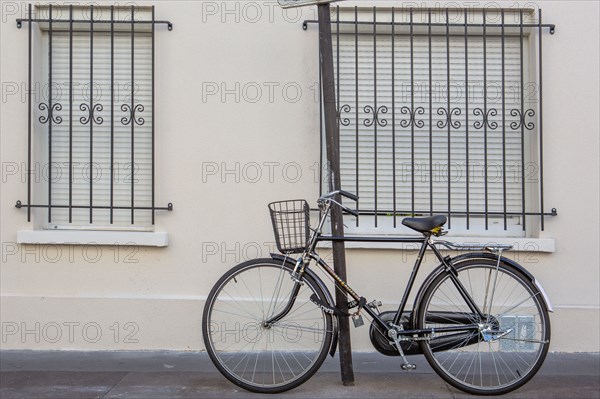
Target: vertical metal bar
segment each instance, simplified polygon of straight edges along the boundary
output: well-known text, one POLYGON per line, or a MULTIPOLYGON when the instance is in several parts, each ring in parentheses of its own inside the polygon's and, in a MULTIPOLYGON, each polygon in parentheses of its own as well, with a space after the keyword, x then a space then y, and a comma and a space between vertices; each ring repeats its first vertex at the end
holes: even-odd
POLYGON ((378 122, 377 118, 378 114, 377 91, 377 16, 376 7, 373 7, 373 43, 374 47, 373 51, 374 55, 374 103, 373 112, 374 124, 373 122, 374 130, 374 193, 375 227, 378 227, 378 122))
POLYGON ((131 113, 132 111, 131 120, 131 224, 134 225, 135 205, 135 189, 134 185, 135 179, 135 147, 134 140, 135 120, 134 116, 135 104, 134 94, 135 78, 134 70, 135 64, 134 57, 135 59, 135 31, 134 33, 135 24, 134 16, 135 10, 133 4, 131 7, 131 113))
POLYGON ((391 48, 392 66, 392 158, 393 168, 392 172, 393 184, 393 225, 395 229, 397 226, 397 202, 396 169, 396 119, 395 84, 395 8, 392 7, 391 43, 392 49, 391 48))
POLYGON ((152 40, 152 52, 151 56, 152 60, 151 73, 151 100, 152 112, 151 116, 152 120, 151 132, 152 152, 152 163, 151 167, 152 179, 151 186, 152 184, 152 225, 156 224, 155 223, 155 154, 155 86, 154 88, 155 80, 155 6, 152 6, 152 40))
POLYGON ((111 107, 111 125, 110 154, 110 224, 114 224, 114 4, 111 8, 111 107))
POLYGON ((73 162, 73 5, 69 5, 69 10, 69 195, 69 223, 72 223, 72 204, 73 162))
POLYGON ((464 13, 465 55, 465 125, 466 169, 465 171, 466 175, 466 227, 468 231, 470 228, 470 172, 469 141, 469 67, 468 62, 469 58, 468 45, 468 9, 464 9, 464 13))
MULTIPOLYGON (((341 117, 340 94, 340 37, 339 32, 340 28, 339 11, 339 4, 336 8, 336 46, 335 69, 336 72, 334 78, 336 94, 337 125, 338 132, 340 131, 341 123, 341 117)), ((333 31, 332 34, 333 37, 333 31)))
POLYGON ((428 10, 428 41, 429 71, 429 145, 429 162, 430 206, 430 216, 433 216, 433 99, 432 76, 432 11, 430 7, 428 10))
POLYGON ((52 3, 49 6, 49 93, 48 104, 49 102, 48 111, 49 112, 48 119, 48 164, 49 168, 48 179, 48 223, 51 223, 52 217, 51 218, 52 210, 52 126, 53 122, 52 83, 52 73, 53 59, 52 55, 53 47, 52 49, 53 39, 53 26, 52 3))
POLYGON ((484 130, 484 199, 485 203, 484 207, 485 219, 485 230, 489 230, 489 218, 488 213, 489 209, 488 198, 488 123, 487 116, 488 118, 487 97, 487 19, 486 10, 484 7, 483 12, 483 57, 484 79, 484 113, 483 111, 484 122, 483 126, 484 130))
MULTIPOLYGON (((355 6, 355 33, 354 31, 355 39, 355 130, 356 154, 355 152, 356 160, 356 195, 360 198, 360 188, 359 178, 360 180, 359 170, 360 166, 359 149, 360 142, 359 141, 359 76, 359 56, 358 33, 358 6, 355 6)), ((356 201, 357 210, 360 211, 360 199, 356 201)), ((360 223, 359 220, 361 218, 356 218, 356 225, 358 228, 360 223)))
POLYGON ((505 11, 502 9, 501 16, 502 20, 501 21, 502 26, 501 29, 501 42, 502 72, 502 160, 503 196, 504 230, 506 231, 508 227, 507 218, 507 195, 506 172, 506 94, 505 89, 506 85, 505 76, 505 11))
POLYGON ((525 128, 524 117, 525 117, 524 100, 524 32, 523 9, 520 9, 520 76, 521 90, 520 94, 521 98, 521 111, 520 115, 522 119, 521 128, 521 166, 522 212, 522 221, 523 231, 526 231, 526 215, 525 168, 525 128))
POLYGON ((411 113, 412 117, 411 126, 411 216, 415 217, 415 175, 414 171, 415 165, 415 132, 416 112, 414 104, 414 27, 413 25, 414 11, 412 7, 410 9, 410 70, 411 78, 410 76, 411 88, 411 113))
POLYGON ((90 149, 89 153, 90 165, 89 171, 90 175, 89 188, 89 204, 90 202, 89 216, 90 224, 93 224, 93 182, 94 178, 93 173, 93 136, 94 116, 93 118, 94 110, 94 93, 93 89, 94 84, 93 63, 93 46, 94 24, 94 7, 92 4, 90 7, 90 76, 90 104, 89 108, 90 116, 89 120, 90 126, 90 149))
MULTIPOLYGON (((318 4, 319 25, 320 57, 321 62, 320 67, 323 77, 323 94, 324 100, 327 149, 327 155, 329 166, 329 179, 332 183, 335 191, 341 188, 341 181, 339 149, 339 130, 337 129, 335 103, 334 76, 330 8, 329 4, 318 4)), ((354 381, 350 335, 348 318, 339 318, 339 350, 342 379, 344 384, 351 385, 354 381)), ((333 242, 333 252, 335 271, 342 280, 346 280, 347 275, 346 271, 345 246, 343 242, 333 242)), ((336 236, 344 236, 343 216, 340 207, 333 207, 331 214, 331 224, 332 234, 336 236)), ((336 303, 339 309, 347 309, 347 295, 336 282, 336 303)), ((341 200, 339 196, 335 200, 341 200)))
POLYGON ((451 65, 450 56, 450 43, 449 20, 449 9, 446 7, 446 44, 447 66, 447 115, 449 119, 448 121, 447 142, 447 158, 448 162, 447 167, 447 187, 448 203, 447 207, 448 211, 448 228, 451 228, 452 209, 451 208, 451 131, 452 125, 450 122, 451 113, 450 92, 450 63, 451 65))
POLYGON ((33 93, 32 84, 32 6, 30 2, 28 6, 28 83, 28 138, 27 177, 27 221, 31 223, 31 163, 32 141, 32 91, 33 93))
MULTIPOLYGON (((323 169, 324 171, 323 162, 325 161, 324 156, 324 151, 323 142, 325 137, 324 130, 324 121, 323 114, 324 110, 323 101, 324 101, 322 88, 323 88, 322 70, 319 67, 319 84, 318 88, 319 96, 319 120, 321 143, 320 141, 319 175, 319 190, 320 196, 323 195, 323 169)), ((318 60, 320 61, 321 48, 321 44, 319 41, 318 60)), ((333 190, 328 190, 329 193, 333 190)))
POLYGON ((540 164, 539 168, 540 178, 540 206, 541 226, 541 230, 544 231, 545 227, 544 202, 543 158, 543 80, 542 55, 543 57, 542 48, 543 41, 542 40, 543 33, 542 18, 542 9, 538 10, 539 14, 539 18, 538 22, 539 26, 538 37, 539 44, 538 42, 539 59, 538 63, 539 71, 539 83, 538 81, 539 89, 539 155, 539 160, 540 164))
POLYGON ((340 128, 341 124, 340 91, 341 87, 340 80, 340 35, 339 33, 340 29, 339 8, 339 4, 336 7, 336 67, 336 73, 335 80, 337 92, 337 97, 336 95, 338 118, 337 117, 338 125, 338 131, 340 128))

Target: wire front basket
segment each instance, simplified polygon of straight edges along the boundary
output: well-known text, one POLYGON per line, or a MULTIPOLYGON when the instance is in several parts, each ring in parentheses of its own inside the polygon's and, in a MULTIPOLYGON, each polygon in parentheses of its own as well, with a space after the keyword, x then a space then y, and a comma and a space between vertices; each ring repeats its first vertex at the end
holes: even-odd
POLYGON ((277 247, 281 253, 286 254, 302 253, 305 249, 310 236, 310 209, 308 203, 304 200, 290 200, 286 201, 274 202, 269 204, 269 208, 277 247))

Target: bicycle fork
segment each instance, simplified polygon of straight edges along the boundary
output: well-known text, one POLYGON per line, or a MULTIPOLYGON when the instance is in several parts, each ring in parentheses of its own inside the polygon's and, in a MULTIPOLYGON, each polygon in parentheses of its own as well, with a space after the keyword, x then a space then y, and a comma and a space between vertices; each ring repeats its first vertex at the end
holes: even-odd
MULTIPOLYGON (((299 259, 294 270, 291 274, 292 278, 295 283, 293 287, 288 301, 285 307, 282 311, 275 315, 263 321, 263 327, 268 328, 279 321, 283 319, 291 310, 295 304, 298 295, 303 284, 300 276, 300 272, 302 265, 302 259, 299 259)), ((279 278, 285 278, 282 274, 279 278)), ((279 298, 279 292, 275 295, 279 298)), ((287 257, 283 262, 285 263, 287 261, 287 257)), ((272 310, 275 312, 276 308, 272 310)))

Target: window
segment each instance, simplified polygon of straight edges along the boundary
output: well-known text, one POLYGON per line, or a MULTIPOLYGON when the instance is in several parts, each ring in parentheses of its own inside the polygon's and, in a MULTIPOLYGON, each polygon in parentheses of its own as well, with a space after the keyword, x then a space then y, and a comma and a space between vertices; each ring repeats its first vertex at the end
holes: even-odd
POLYGON ((543 193, 541 79, 541 58, 539 54, 542 30, 541 15, 528 10, 481 10, 343 9, 337 8, 338 14, 333 20, 333 39, 339 116, 342 186, 359 194, 361 217, 350 231, 365 232, 377 227, 379 232, 397 228, 404 216, 448 215, 448 228, 458 234, 523 236, 543 228, 544 213, 543 193))
POLYGON ((28 209, 28 220, 33 212, 37 227, 44 229, 136 230, 152 231, 155 220, 155 210, 172 210, 171 205, 162 208, 156 206, 155 190, 154 67, 154 42, 155 26, 166 22, 154 21, 154 7, 116 7, 36 6, 34 15, 29 5, 29 18, 18 22, 26 22, 29 36, 29 88, 40 88, 40 99, 29 98, 29 170, 37 168, 47 171, 43 179, 35 180, 28 171, 28 203, 17 205, 28 209))

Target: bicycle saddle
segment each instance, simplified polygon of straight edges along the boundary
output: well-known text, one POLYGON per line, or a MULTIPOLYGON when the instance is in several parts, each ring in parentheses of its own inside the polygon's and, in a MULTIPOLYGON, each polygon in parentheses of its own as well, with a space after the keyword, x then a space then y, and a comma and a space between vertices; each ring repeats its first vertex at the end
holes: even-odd
POLYGON ((438 215, 433 217, 421 218, 407 218, 403 219, 402 224, 418 232, 424 233, 445 225, 447 221, 447 217, 443 215, 438 215))

